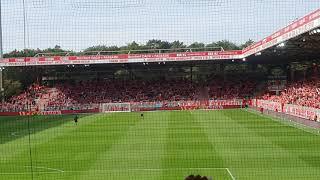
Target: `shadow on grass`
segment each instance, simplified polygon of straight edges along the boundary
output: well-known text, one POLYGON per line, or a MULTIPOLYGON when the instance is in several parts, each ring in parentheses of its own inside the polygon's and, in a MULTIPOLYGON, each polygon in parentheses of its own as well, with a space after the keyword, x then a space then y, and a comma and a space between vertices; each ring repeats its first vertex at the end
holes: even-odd
MULTIPOLYGON (((30 131, 32 134, 51 128, 59 126, 65 123, 73 121, 74 115, 49 115, 47 116, 22 116, 0 117, 0 144, 3 144, 7 142, 12 141, 16 139, 21 138, 28 135, 29 131, 28 126, 28 121, 30 122, 29 127, 30 127, 30 131)), ((87 114, 85 115, 79 115, 79 119, 84 117, 92 114, 87 114)))

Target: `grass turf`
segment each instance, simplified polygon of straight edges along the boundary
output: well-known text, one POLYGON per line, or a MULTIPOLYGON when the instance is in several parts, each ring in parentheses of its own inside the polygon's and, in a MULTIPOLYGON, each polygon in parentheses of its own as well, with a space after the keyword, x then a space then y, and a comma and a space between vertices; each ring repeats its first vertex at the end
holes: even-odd
POLYGON ((192 174, 199 174, 213 177, 214 180, 251 179, 320 179, 320 140, 317 134, 310 133, 250 112, 239 110, 220 110, 218 111, 193 111, 147 112, 142 119, 138 113, 99 114, 82 116, 76 126, 72 121, 72 116, 47 116, 23 117, 0 117, 0 179, 32 179, 51 179, 75 179, 79 180, 96 179, 112 179, 155 180, 159 179, 170 180, 182 180, 186 176, 192 174), (28 119, 30 123, 30 137, 33 174, 31 173, 28 119))

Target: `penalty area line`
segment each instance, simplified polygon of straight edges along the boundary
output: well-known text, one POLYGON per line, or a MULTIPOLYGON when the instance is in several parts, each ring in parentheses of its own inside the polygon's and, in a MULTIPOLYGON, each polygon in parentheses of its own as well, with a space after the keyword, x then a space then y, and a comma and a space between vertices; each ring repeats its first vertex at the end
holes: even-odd
MULTIPOLYGON (((66 171, 59 169, 46 167, 34 166, 33 167, 33 168, 38 169, 51 170, 49 171, 43 171, 35 172, 33 173, 40 174, 52 174, 63 173, 66 171)), ((29 174, 32 172, 0 172, 0 175, 24 175, 29 174)), ((22 167, 28 168, 32 167, 30 166, 24 166, 22 167)))
MULTIPOLYGON (((94 170, 90 170, 88 171, 99 172, 114 172, 133 171, 167 171, 188 170, 226 170, 228 174, 231 178, 232 180, 236 180, 235 176, 232 174, 229 168, 136 168, 132 169, 114 169, 94 170)), ((65 171, 60 169, 44 167, 37 166, 33 166, 33 168, 37 169, 41 169, 50 170, 52 171, 47 171, 33 172, 36 174, 48 174, 67 173, 78 173, 89 172, 87 171, 79 171, 65 170, 65 171)), ((29 174, 32 172, 0 172, 0 175, 24 175, 29 174)), ((26 167, 30 168, 30 166, 23 166, 26 167)))
POLYGON ((310 133, 319 136, 319 129, 308 126, 298 122, 293 121, 289 119, 282 119, 278 117, 275 117, 271 115, 265 114, 261 114, 258 112, 254 110, 244 110, 247 112, 251 114, 252 114, 269 119, 275 122, 281 123, 283 126, 288 127, 292 127, 308 133, 310 133), (318 132, 315 132, 316 131, 318 132))
MULTIPOLYGON (((26 175, 31 174, 31 172, 0 172, 0 175, 26 175)), ((57 174, 62 172, 52 171, 43 171, 41 172, 35 172, 33 173, 40 174, 57 174)))
POLYGON ((229 169, 230 168, 225 168, 232 179, 233 180, 235 180, 235 178, 229 169))
MULTIPOLYGON (((169 171, 186 170, 226 170, 229 168, 133 168, 131 169, 112 169, 90 170, 88 171, 97 172, 111 172, 132 171, 169 171)), ((86 171, 77 171, 67 170, 63 172, 88 172, 86 171)))
MULTIPOLYGON (((44 167, 37 166, 33 166, 33 168, 38 169, 52 170, 53 172, 57 172, 62 173, 66 171, 58 169, 54 168, 44 167)), ((32 166, 23 166, 26 167, 30 168, 32 166)))

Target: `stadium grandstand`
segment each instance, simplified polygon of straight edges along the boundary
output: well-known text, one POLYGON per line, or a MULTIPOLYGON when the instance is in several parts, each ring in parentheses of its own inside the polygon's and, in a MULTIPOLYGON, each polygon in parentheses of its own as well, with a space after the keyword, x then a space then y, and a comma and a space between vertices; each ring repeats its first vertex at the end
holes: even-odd
POLYGON ((260 179, 318 179, 320 175, 320 158, 318 154, 320 147, 320 4, 317 0, 304 1, 272 0, 268 3, 255 1, 185 0, 163 0, 156 2, 145 0, 96 0, 92 1, 82 0, 16 0, 10 1, 0 0, 0 179, 162 179, 166 180, 191 179, 260 179))

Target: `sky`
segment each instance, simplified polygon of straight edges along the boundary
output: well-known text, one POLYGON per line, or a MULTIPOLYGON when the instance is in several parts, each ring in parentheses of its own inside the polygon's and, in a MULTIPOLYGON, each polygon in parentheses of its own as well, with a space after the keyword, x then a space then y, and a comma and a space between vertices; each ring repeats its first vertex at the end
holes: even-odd
POLYGON ((1 0, 1 14, 3 45, 4 53, 17 49, 32 48, 38 48, 42 49, 59 45, 65 49, 80 51, 88 47, 96 45, 116 45, 121 46, 133 41, 144 43, 150 39, 159 39, 169 41, 179 40, 189 44, 196 42, 210 43, 221 40, 229 40, 238 44, 243 43, 249 39, 256 41, 260 40, 297 19, 319 8, 320 8, 320 0, 203 0, 26 0, 23 7, 23 0, 1 0))

